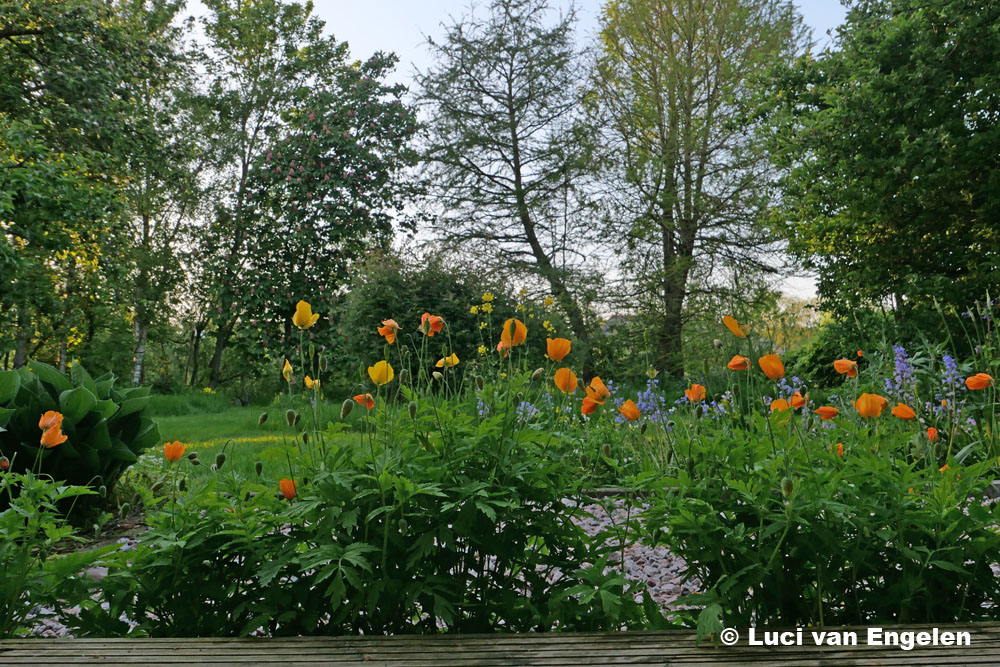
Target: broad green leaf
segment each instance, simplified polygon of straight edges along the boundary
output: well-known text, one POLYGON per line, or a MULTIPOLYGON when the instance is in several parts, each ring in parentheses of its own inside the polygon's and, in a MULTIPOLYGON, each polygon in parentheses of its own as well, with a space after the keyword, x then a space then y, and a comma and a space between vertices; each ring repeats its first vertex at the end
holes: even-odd
POLYGON ((85 387, 93 393, 96 397, 100 398, 100 393, 96 383, 82 364, 75 359, 70 370, 70 374, 73 381, 77 386, 85 387))
POLYGON ((0 371, 0 404, 5 404, 14 399, 16 396, 20 387, 20 377, 16 371, 11 370, 9 371, 0 371))
POLYGON ((33 360, 27 362, 30 368, 39 379, 41 381, 52 386, 59 392, 70 390, 73 388, 69 379, 67 378, 55 368, 47 364, 33 360))
POLYGON ((81 386, 61 393, 59 399, 60 410, 66 419, 74 423, 79 421, 92 409, 96 407, 97 403, 97 399, 96 395, 86 388, 81 386))

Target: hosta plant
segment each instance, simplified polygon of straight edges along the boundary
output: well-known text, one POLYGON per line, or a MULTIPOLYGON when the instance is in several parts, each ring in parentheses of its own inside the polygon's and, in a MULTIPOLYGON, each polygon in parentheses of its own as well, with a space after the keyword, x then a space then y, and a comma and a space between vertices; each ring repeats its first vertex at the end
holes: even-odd
POLYGON ((125 469, 137 460, 140 453, 159 442, 159 432, 153 420, 143 415, 148 399, 148 387, 116 388, 116 377, 110 372, 94 379, 79 362, 72 364, 69 376, 44 363, 32 361, 20 369, 0 372, 0 455, 8 459, 11 472, 33 471, 50 475, 54 479, 104 490, 111 488, 125 469))

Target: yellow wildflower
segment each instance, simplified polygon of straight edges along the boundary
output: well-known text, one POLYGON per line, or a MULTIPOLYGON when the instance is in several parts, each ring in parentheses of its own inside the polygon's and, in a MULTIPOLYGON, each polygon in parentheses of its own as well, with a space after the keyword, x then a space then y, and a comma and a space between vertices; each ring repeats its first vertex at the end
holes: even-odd
POLYGON ((484 313, 488 314, 493 312, 493 307, 491 303, 484 303, 481 308, 483 313, 484 313))
POLYGON ((470 309, 470 313, 473 314, 478 314, 479 310, 479 306, 477 305, 473 305, 470 309))
POLYGON ((479 355, 483 355, 487 354, 488 350, 488 348, 484 345, 480 345, 478 348, 478 353, 479 355))
POLYGON ((482 297, 482 301, 487 303, 493 301, 493 294, 490 292, 485 292, 482 297))
POLYGON ((550 296, 544 298, 543 302, 545 306, 550 307, 555 304, 554 303, 554 299, 550 296))

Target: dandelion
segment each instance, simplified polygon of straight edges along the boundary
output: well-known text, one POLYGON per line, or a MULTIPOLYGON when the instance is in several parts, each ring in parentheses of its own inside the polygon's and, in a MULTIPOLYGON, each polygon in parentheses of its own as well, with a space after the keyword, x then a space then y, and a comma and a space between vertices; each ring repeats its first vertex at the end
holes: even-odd
POLYGON ((309 328, 315 324, 319 318, 319 314, 313 314, 311 308, 310 304, 300 299, 296 306, 296 310, 292 317, 293 324, 300 329, 304 330, 309 328))

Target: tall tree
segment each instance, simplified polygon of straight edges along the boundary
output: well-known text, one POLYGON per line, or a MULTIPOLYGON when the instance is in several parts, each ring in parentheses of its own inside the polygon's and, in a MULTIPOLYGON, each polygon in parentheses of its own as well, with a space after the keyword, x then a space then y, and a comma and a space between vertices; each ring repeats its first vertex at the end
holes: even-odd
POLYGON ((757 274, 774 269, 767 255, 775 250, 775 238, 762 223, 774 189, 767 159, 744 116, 754 96, 754 79, 781 61, 791 59, 804 44, 805 32, 792 4, 786 0, 612 0, 605 5, 600 35, 600 49, 593 75, 593 95, 588 98, 597 123, 605 126, 606 145, 610 148, 614 235, 623 240, 623 269, 640 310, 654 314, 655 368, 679 376, 684 374, 683 333, 686 305, 699 290, 718 289, 734 274, 757 274))
POLYGON ((435 213, 433 228, 448 246, 464 251, 481 250, 483 259, 512 272, 534 275, 549 289, 569 322, 586 360, 589 337, 585 301, 577 286, 597 277, 584 275, 590 212, 580 181, 590 172, 589 141, 576 117, 581 98, 580 73, 572 43, 574 12, 551 19, 547 0, 493 0, 484 19, 471 16, 448 28, 443 42, 428 41, 437 64, 418 77, 420 99, 428 114, 424 164, 429 197, 435 213))
POLYGON ((775 215, 788 226, 792 249, 819 273, 818 291, 826 307, 846 314, 861 304, 894 304, 897 317, 913 308, 932 307, 934 300, 963 309, 1000 286, 1000 78, 1000 4, 969 0, 948 2, 905 0, 853 1, 833 47, 818 58, 805 57, 778 72, 765 98, 772 111, 765 135, 785 176, 782 181, 784 197, 775 215))
MULTIPOLYGON (((211 227, 202 235, 201 257, 212 300, 208 313, 215 323, 215 347, 210 364, 210 386, 222 382, 223 353, 234 337, 266 348, 273 342, 283 343, 290 334, 289 315, 300 298, 322 307, 344 286, 350 263, 391 238, 392 218, 403 209, 401 171, 414 161, 408 143, 416 127, 413 111, 400 102, 405 88, 384 83, 396 57, 378 52, 365 62, 349 62, 348 46, 322 34, 324 23, 311 16, 312 5, 262 0, 207 0, 212 14, 205 22, 212 44, 214 78, 209 92, 217 111, 215 134, 223 164, 232 166, 219 172, 217 203, 211 227)), ((309 333, 325 332, 326 344, 332 343, 333 327, 322 326, 309 333)), ((241 345, 244 358, 258 346, 241 345)))

